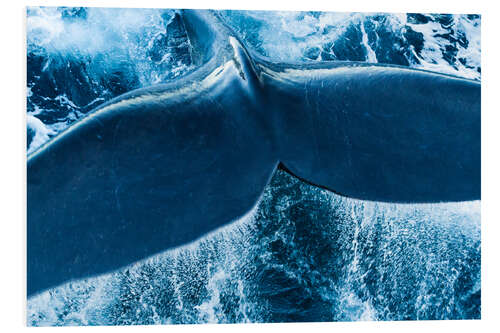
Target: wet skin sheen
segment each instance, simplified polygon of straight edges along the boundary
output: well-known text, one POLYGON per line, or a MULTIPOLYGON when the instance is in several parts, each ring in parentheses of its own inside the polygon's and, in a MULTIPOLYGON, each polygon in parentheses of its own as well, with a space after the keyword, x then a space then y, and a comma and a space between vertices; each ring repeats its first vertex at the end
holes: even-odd
POLYGON ((174 82, 131 92, 105 103, 28 157, 27 178, 28 268, 28 296, 71 280, 108 272, 168 249, 188 243, 248 213, 255 205, 276 167, 282 167, 303 180, 349 197, 369 200, 412 203, 475 200, 480 199, 480 83, 442 74, 404 68, 356 63, 332 63, 294 64, 275 63, 247 51, 232 31, 212 11, 182 11, 183 21, 193 47, 192 56, 199 69, 174 82))

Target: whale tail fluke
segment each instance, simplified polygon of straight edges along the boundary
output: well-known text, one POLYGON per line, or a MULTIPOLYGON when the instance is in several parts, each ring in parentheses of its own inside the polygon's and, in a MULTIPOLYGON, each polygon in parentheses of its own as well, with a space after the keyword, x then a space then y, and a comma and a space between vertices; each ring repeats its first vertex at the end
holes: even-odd
POLYGON ((32 295, 67 281, 108 272, 167 249, 188 243, 219 227, 244 215, 255 205, 278 163, 306 181, 350 197, 372 200, 403 202, 433 202, 480 199, 480 83, 439 74, 400 68, 348 63, 288 64, 271 62, 249 54, 236 35, 210 11, 182 10, 181 14, 192 48, 193 62, 198 65, 196 70, 170 83, 137 90, 110 100, 27 157, 27 251, 28 295, 32 295))

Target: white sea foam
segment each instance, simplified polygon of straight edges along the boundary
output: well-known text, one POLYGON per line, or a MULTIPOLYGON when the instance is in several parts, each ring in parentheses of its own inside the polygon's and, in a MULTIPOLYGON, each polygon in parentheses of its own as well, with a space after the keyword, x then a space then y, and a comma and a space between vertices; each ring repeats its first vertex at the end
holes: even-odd
POLYGON ((27 121, 27 126, 28 130, 33 130, 34 134, 32 141, 27 152, 29 154, 37 149, 42 145, 49 140, 51 136, 55 135, 57 132, 45 125, 41 120, 34 116, 28 114, 26 119, 27 121))
MULTIPOLYGON (((406 14, 388 13, 343 13, 325 12, 319 13, 276 11, 254 12, 226 12, 226 19, 234 24, 240 22, 239 15, 243 15, 248 20, 252 20, 258 23, 239 31, 243 38, 257 46, 270 58, 280 61, 291 61, 306 60, 305 51, 312 48, 323 49, 325 45, 339 41, 348 27, 353 26, 358 27, 362 35, 361 43, 366 51, 366 62, 378 62, 376 55, 368 40, 365 22, 369 22, 376 27, 383 25, 394 35, 405 41, 404 33, 409 28, 423 35, 424 45, 422 52, 418 56, 413 49, 413 54, 420 62, 415 62, 407 56, 410 66, 475 79, 480 79, 480 74, 477 70, 480 65, 480 19, 470 18, 465 15, 453 15, 452 27, 456 34, 461 33, 465 35, 468 41, 468 47, 458 46, 457 59, 462 58, 466 60, 467 64, 463 65, 458 60, 452 65, 442 57, 446 46, 451 42, 438 35, 450 32, 443 28, 440 23, 431 21, 424 24, 409 23, 406 14), (372 20, 377 16, 384 16, 384 21, 372 20), (258 35, 257 41, 251 39, 253 35, 258 35)), ((324 60, 320 55, 316 60, 324 60)))
POLYGON ((123 8, 87 8, 86 19, 75 18, 70 20, 63 18, 59 9, 55 7, 31 7, 27 20, 27 34, 28 42, 44 48, 49 52, 74 53, 93 55, 99 52, 114 50, 120 50, 124 53, 130 52, 129 48, 138 36, 148 37, 152 32, 150 27, 158 27, 162 26, 161 12, 155 9, 143 9, 139 10, 123 8))
POLYGON ((413 30, 424 34, 424 46, 422 51, 417 58, 422 62, 419 64, 413 64, 414 67, 445 73, 457 75, 473 79, 480 79, 480 74, 477 70, 480 65, 480 54, 481 50, 480 39, 480 21, 474 21, 470 19, 465 15, 453 15, 453 24, 455 28, 466 36, 469 44, 467 48, 458 46, 457 58, 464 58, 467 62, 467 66, 463 65, 459 60, 453 66, 443 58, 443 53, 447 40, 440 36, 446 34, 448 31, 442 27, 440 23, 436 22, 429 22, 425 24, 415 24, 407 23, 413 30))

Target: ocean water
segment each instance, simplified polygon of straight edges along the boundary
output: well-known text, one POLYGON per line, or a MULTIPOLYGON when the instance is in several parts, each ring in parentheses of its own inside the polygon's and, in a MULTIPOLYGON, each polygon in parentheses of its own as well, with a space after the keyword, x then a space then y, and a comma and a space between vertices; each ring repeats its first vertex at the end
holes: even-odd
MULTIPOLYGON (((479 319, 481 314, 480 239, 480 202, 429 204, 389 204, 348 199, 304 183, 282 171, 277 170, 256 208, 241 219, 187 246, 165 252, 112 273, 63 285, 28 299, 28 324, 33 326, 166 324, 171 323, 215 323, 390 320, 479 319)), ((27 13, 27 101, 28 153, 32 152, 101 103, 130 90, 176 79, 194 69, 189 51, 189 40, 174 10, 30 7, 27 13)), ((481 80, 480 39, 481 18, 477 15, 222 11, 222 16, 252 49, 277 61, 322 61, 349 60, 394 64, 448 73, 477 80, 481 80)))

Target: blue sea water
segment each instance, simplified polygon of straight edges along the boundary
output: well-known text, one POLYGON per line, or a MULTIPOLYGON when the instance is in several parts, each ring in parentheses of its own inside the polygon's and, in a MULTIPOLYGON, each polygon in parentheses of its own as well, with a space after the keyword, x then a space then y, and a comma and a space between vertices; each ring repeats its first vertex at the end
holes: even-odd
MULTIPOLYGON (((238 221, 184 247, 168 251, 112 273, 63 285, 28 299, 28 324, 33 326, 70 325, 112 325, 182 323, 209 323, 451 319, 479 319, 481 314, 480 239, 480 202, 429 204, 389 204, 348 199, 304 183, 282 171, 276 172, 256 208, 238 221)), ((196 68, 191 61, 189 40, 174 10, 30 7, 27 14, 28 154, 102 103, 129 90, 175 79, 196 68)), ((394 64, 437 71, 481 80, 480 36, 481 18, 477 15, 223 11, 222 16, 249 46, 272 59, 287 61, 351 60, 394 64)))

